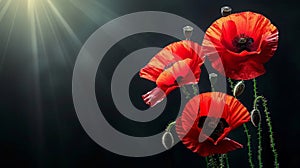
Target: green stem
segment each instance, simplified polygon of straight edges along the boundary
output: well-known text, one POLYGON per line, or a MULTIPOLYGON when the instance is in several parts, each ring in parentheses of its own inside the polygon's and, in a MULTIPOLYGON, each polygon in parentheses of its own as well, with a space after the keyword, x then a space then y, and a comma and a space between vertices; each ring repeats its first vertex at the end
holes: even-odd
POLYGON ((252 161, 252 157, 251 142, 251 135, 250 135, 246 124, 243 124, 244 128, 244 131, 247 137, 247 141, 248 155, 248 160, 251 168, 254 168, 254 165, 252 161))
POLYGON ((182 92, 185 94, 185 98, 188 99, 192 98, 191 97, 190 94, 185 86, 180 87, 182 88, 182 92))
POLYGON ((193 92, 194 96, 198 95, 199 91, 198 92, 198 87, 195 86, 198 84, 192 84, 193 92))
POLYGON ((213 84, 211 84, 211 91, 214 92, 215 92, 215 89, 213 84))
POLYGON ((273 130, 272 126, 271 117, 270 118, 267 105, 267 101, 266 98, 262 96, 258 96, 254 101, 254 106, 257 110, 258 106, 258 104, 257 104, 260 99, 262 100, 262 103, 264 110, 265 115, 268 128, 270 141, 271 150, 272 150, 274 158, 274 166, 277 168, 279 167, 278 156, 277 151, 275 147, 275 142, 273 134, 273 130))
MULTIPOLYGON (((263 167, 262 156, 262 132, 261 123, 259 123, 258 126, 257 130, 258 142, 258 146, 257 150, 258 156, 257 155, 258 161, 259 168, 262 168, 263 167)), ((254 101, 254 108, 257 109, 257 104, 256 104, 258 100, 257 87, 256 79, 254 77, 253 81, 253 85, 254 101)))
POLYGON ((254 99, 258 98, 257 97, 257 85, 255 77, 253 80, 253 87, 254 95, 254 99))
POLYGON ((216 161, 213 156, 208 156, 208 160, 209 164, 208 162, 208 167, 213 168, 218 168, 216 161))
POLYGON ((170 123, 165 130, 165 131, 170 132, 172 127, 175 126, 176 122, 177 121, 174 121, 170 123))
POLYGON ((262 133, 261 135, 262 131, 261 124, 260 122, 258 125, 258 133, 257 131, 258 139, 258 160, 259 168, 262 168, 263 167, 262 156, 262 133))
POLYGON ((227 168, 230 168, 229 163, 228 155, 227 154, 223 154, 225 155, 226 165, 227 168))
POLYGON ((231 91, 233 91, 234 86, 234 82, 230 79, 232 78, 228 78, 228 81, 230 85, 231 91))
POLYGON ((215 88, 211 85, 211 91, 214 92, 215 92, 215 88))
POLYGON ((225 166, 224 162, 225 156, 225 154, 220 154, 219 159, 219 164, 220 162, 219 167, 220 168, 224 168, 225 166))
POLYGON ((208 157, 205 157, 206 165, 207 168, 209 168, 209 162, 208 157))
MULTIPOLYGON (((243 124, 245 135, 246 133, 247 140, 248 156, 248 160, 251 168, 254 168, 254 165, 252 161, 252 157, 251 142, 251 136, 248 129, 246 124, 243 124)), ((228 77, 228 81, 230 84, 231 91, 233 91, 234 87, 234 82, 229 78, 228 77)))

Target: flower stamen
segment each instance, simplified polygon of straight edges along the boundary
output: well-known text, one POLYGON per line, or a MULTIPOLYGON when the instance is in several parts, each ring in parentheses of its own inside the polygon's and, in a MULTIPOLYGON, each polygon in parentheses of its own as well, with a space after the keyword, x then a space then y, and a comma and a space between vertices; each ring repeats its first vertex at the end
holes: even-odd
POLYGON ((249 52, 252 51, 253 51, 253 49, 252 45, 254 41, 254 39, 250 37, 245 35, 246 34, 242 34, 237 36, 233 39, 232 44, 236 53, 237 52, 239 53, 245 50, 249 52))

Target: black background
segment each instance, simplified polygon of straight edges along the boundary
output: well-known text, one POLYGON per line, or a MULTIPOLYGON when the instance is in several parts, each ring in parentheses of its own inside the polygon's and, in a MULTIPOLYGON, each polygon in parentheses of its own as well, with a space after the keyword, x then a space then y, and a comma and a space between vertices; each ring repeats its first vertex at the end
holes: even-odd
MULTIPOLYGON (((280 167, 298 167, 299 151, 298 139, 300 131, 298 122, 299 114, 298 92, 300 65, 299 67, 298 47, 300 36, 298 6, 288 1, 245 0, 225 1, 212 0, 182 1, 177 0, 169 1, 145 1, 137 0, 119 1, 98 0, 106 9, 114 14, 109 17, 101 20, 97 23, 91 21, 88 17, 81 13, 64 12, 63 9, 73 10, 73 8, 66 0, 56 2, 57 6, 71 24, 74 32, 81 43, 76 43, 62 31, 60 44, 64 47, 64 55, 68 63, 61 63, 54 42, 45 40, 45 52, 40 52, 34 62, 32 55, 29 37, 24 31, 28 31, 26 27, 22 27, 23 19, 20 12, 7 50, 4 50, 7 32, 3 28, 6 22, 2 20, 0 29, 1 51, 1 57, 3 61, 0 68, 0 147, 1 157, 0 166, 19 167, 122 167, 126 166, 135 167, 204 167, 204 159, 193 153, 179 143, 170 150, 157 155, 141 158, 132 158, 118 155, 105 150, 93 141, 85 132, 81 126, 75 112, 72 99, 72 73, 76 58, 82 45, 92 33, 105 23, 119 16, 133 12, 149 10, 169 12, 183 17, 193 22, 203 30, 207 29, 213 21, 220 17, 220 8, 225 5, 231 6, 235 12, 248 10, 260 13, 268 17, 279 30, 279 46, 274 56, 266 65, 267 73, 257 78, 259 93, 267 97, 273 123, 276 146, 279 154, 280 167)), ((141 48, 153 46, 162 47, 177 40, 167 36, 151 33, 146 33, 132 36, 122 40, 109 51, 100 66, 105 73, 101 75, 97 74, 96 90, 99 106, 113 126, 124 132, 139 136, 151 135, 162 131, 167 123, 174 119, 177 114, 164 113, 157 119, 149 123, 136 123, 120 116, 111 101, 107 86, 110 82, 110 78, 117 63, 129 53, 141 48)), ((136 76, 131 83, 130 93, 134 104, 141 109, 146 108, 139 96, 154 87, 153 83, 143 80, 136 76)), ((246 148, 229 154, 231 167, 248 167, 246 148)), ((272 167, 272 154, 269 147, 269 141, 266 130, 264 128, 263 154, 265 167, 272 167)), ((252 99, 251 82, 246 81, 246 93, 239 98, 250 109, 252 99)), ((208 91, 207 75, 204 67, 200 87, 201 92, 208 91)), ((237 129, 232 136, 241 143, 246 144, 242 129, 237 129)), ((177 90, 169 95, 168 105, 176 104, 179 91, 177 90)), ((175 111, 178 107, 173 106, 169 108, 175 111)), ((256 130, 250 129, 253 134, 256 130)))

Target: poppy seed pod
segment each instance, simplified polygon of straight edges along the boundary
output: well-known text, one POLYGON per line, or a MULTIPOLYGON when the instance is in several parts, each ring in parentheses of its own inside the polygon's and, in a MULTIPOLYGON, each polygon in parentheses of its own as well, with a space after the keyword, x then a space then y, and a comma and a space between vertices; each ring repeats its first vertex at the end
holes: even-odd
POLYGON ((255 108, 251 111, 250 117, 251 115, 251 121, 254 126, 257 127, 258 125, 261 121, 261 115, 259 110, 255 108))
POLYGON ((225 6, 221 8, 221 15, 223 16, 227 16, 231 14, 232 8, 228 6, 225 6))
POLYGON ((185 35, 186 40, 190 40, 191 36, 192 36, 193 28, 194 27, 189 26, 185 26, 183 29, 184 37, 185 35))
POLYGON ((235 86, 233 90, 233 94, 235 97, 239 96, 243 93, 245 89, 245 85, 243 81, 239 81, 235 86))
POLYGON ((168 131, 167 131, 163 134, 162 139, 162 143, 165 149, 170 149, 174 144, 174 139, 172 133, 168 131))

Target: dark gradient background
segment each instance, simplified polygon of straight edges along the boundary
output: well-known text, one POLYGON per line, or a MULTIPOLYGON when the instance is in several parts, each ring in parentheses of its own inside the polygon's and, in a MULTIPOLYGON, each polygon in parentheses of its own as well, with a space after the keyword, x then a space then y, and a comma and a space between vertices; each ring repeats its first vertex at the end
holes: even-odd
MULTIPOLYGON (((204 167, 204 159, 193 153, 179 143, 170 150, 154 156, 139 158, 124 157, 107 151, 94 142, 86 133, 81 126, 75 112, 72 99, 72 73, 75 61, 82 45, 92 33, 102 25, 115 18, 133 12, 148 10, 162 11, 176 14, 190 20, 199 26, 202 30, 206 30, 214 20, 220 17, 220 8, 225 5, 231 6, 235 12, 248 10, 264 14, 279 29, 280 35, 279 47, 275 55, 266 65, 267 73, 257 79, 259 92, 267 98, 274 128, 274 134, 281 167, 299 167, 299 136, 300 132, 299 117, 299 82, 300 62, 298 50, 300 29, 298 4, 287 1, 250 0, 234 0, 230 1, 214 0, 205 1, 201 0, 194 1, 184 0, 162 1, 120 0, 116 1, 106 0, 97 0, 110 14, 106 17, 100 15, 97 24, 78 10, 71 12, 76 8, 64 0, 56 2, 58 8, 71 26, 79 41, 75 42, 63 31, 59 32, 60 38, 59 45, 63 47, 64 62, 60 57, 59 50, 55 41, 45 38, 44 45, 38 44, 39 48, 44 47, 44 52, 39 52, 38 57, 33 60, 29 37, 27 27, 23 25, 26 16, 19 11, 8 47, 5 50, 7 33, 3 28, 8 21, 3 20, 0 25, 0 49, 1 53, 0 82, 0 167, 142 167, 204 167)), ((104 114, 113 126, 122 132, 137 136, 145 136, 154 134, 164 130, 165 126, 176 117, 179 90, 172 92, 169 96, 167 108, 160 117, 148 123, 139 123, 131 121, 121 116, 113 105, 109 91, 110 78, 116 65, 128 54, 138 49, 153 46, 162 47, 177 40, 167 36, 153 33, 145 33, 132 36, 122 40, 107 53, 100 67, 103 74, 97 74, 96 89, 99 106, 104 114)), ((139 96, 154 87, 153 83, 143 80, 136 76, 132 81, 129 91, 134 105, 142 110, 146 108, 139 96)), ((246 148, 229 153, 231 167, 248 167, 246 148)), ((265 167, 272 167, 272 155, 269 145, 266 129, 264 129, 263 152, 265 167)), ((246 82, 246 92, 239 98, 250 110, 252 101, 251 82, 246 82)), ((207 73, 204 67, 201 77, 200 92, 209 91, 207 79, 207 73)), ((247 144, 242 129, 237 129, 230 135, 240 143, 247 144)), ((256 140, 255 129, 250 129, 254 135, 252 140, 256 140)))

